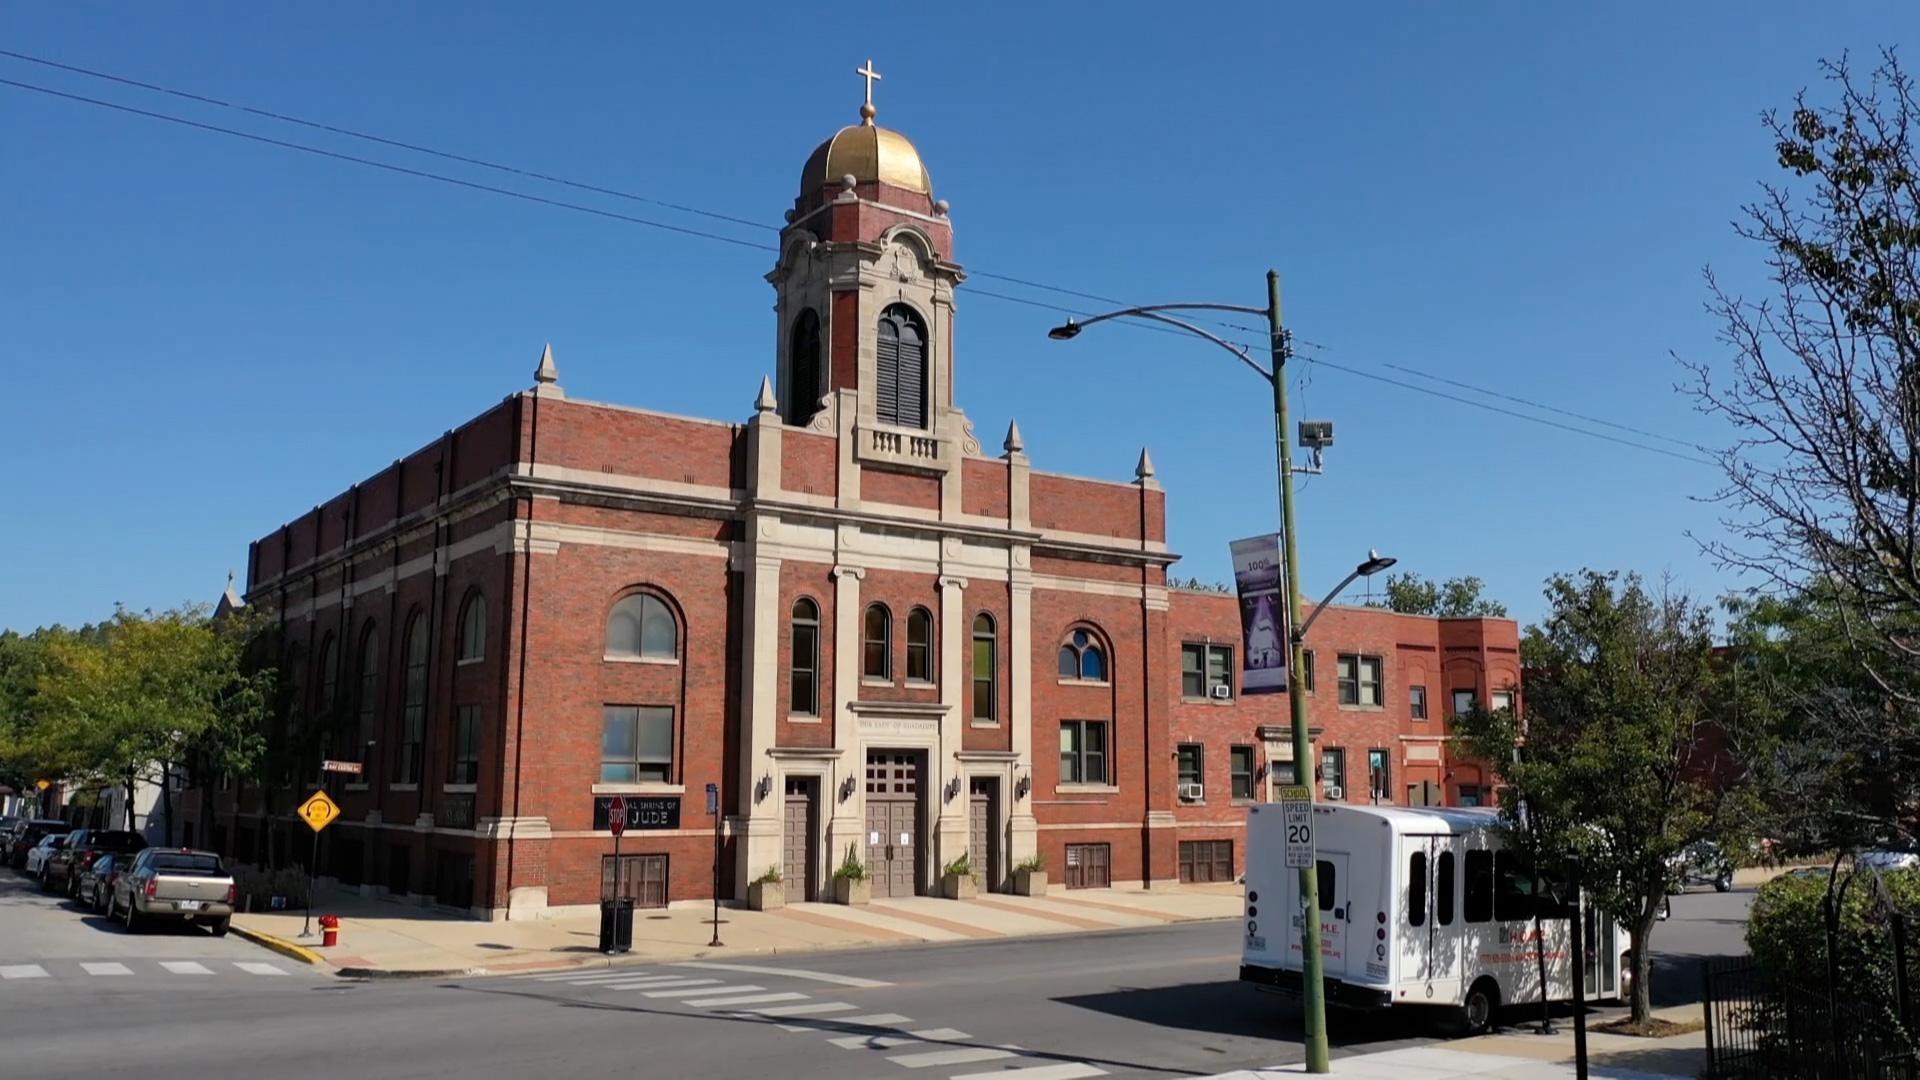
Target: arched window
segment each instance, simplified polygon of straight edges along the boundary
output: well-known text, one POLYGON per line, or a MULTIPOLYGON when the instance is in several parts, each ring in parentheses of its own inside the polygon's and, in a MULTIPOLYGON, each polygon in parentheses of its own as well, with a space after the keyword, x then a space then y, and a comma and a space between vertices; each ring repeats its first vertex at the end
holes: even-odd
POLYGON ((810 598, 797 599, 791 610, 792 630, 792 649, 790 683, 790 711, 795 715, 814 716, 819 715, 819 618, 817 605, 810 598))
POLYGON ((401 783, 418 784, 421 775, 423 760, 423 742, 427 689, 427 620, 417 611, 410 620, 404 640, 403 721, 399 778, 401 783))
POLYGON ((907 305, 895 304, 883 309, 878 324, 875 397, 876 415, 880 422, 905 427, 922 428, 926 427, 927 333, 918 316, 907 305))
POLYGON ((802 426, 812 419, 822 393, 821 380, 821 338, 819 317, 812 308, 803 310, 794 321, 790 338, 786 386, 787 398, 783 419, 789 425, 802 426))
POLYGON ((338 671, 334 636, 330 633, 324 637, 319 654, 321 689, 317 709, 323 713, 331 709, 337 693, 338 671))
POLYGON ((933 638, 933 617, 925 607, 916 607, 910 612, 907 627, 906 679, 911 682, 933 682, 932 642, 933 638))
POLYGON ((1076 629, 1061 647, 1059 655, 1060 678, 1067 679, 1105 682, 1107 678, 1108 667, 1106 655, 1100 642, 1085 629, 1076 629))
POLYGON ((890 659, 891 655, 891 614, 884 605, 876 603, 869 606, 866 610, 863 622, 863 675, 868 678, 891 679, 890 659))
POLYGON ((624 598, 615 605, 609 617, 606 636, 606 655, 610 658, 676 659, 678 628, 675 618, 664 600, 650 593, 638 593, 624 598))
POLYGON ((380 637, 376 626, 370 621, 363 631, 360 643, 357 672, 358 679, 357 712, 360 747, 376 737, 379 696, 380 637))
POLYGON ((971 715, 974 720, 992 722, 997 718, 997 639, 995 623, 990 614, 979 613, 972 623, 972 700, 971 715))
POLYGON ((461 610, 459 626, 458 662, 478 661, 483 658, 485 652, 487 617, 483 594, 478 589, 470 591, 461 610))

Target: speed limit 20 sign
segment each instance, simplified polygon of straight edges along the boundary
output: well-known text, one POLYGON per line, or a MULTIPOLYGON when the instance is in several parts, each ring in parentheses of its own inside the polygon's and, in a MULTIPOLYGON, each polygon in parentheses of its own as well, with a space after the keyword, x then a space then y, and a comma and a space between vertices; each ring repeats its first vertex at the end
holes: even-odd
POLYGON ((1314 867, 1314 854, 1312 832, 1312 807, 1309 790, 1303 786, 1292 786, 1280 789, 1280 800, 1283 817, 1284 837, 1284 864, 1290 869, 1304 869, 1314 867))

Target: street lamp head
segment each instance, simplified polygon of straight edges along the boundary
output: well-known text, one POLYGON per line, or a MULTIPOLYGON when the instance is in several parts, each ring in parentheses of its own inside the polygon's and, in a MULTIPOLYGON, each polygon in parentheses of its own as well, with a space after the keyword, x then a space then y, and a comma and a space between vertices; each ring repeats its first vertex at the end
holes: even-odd
POLYGON ((1356 570, 1357 575, 1369 576, 1387 569, 1397 564, 1397 558, 1382 556, 1375 550, 1370 550, 1368 559, 1359 565, 1356 570))
POLYGON ((1070 319, 1067 322, 1048 331, 1049 338, 1055 340, 1069 340, 1077 336, 1081 332, 1082 326, 1070 319))

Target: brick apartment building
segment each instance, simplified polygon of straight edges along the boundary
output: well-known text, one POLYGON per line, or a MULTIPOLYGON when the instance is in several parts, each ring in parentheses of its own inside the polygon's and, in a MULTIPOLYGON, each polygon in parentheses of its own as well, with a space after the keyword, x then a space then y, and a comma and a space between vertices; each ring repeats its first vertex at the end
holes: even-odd
MULTIPOLYGON (((570 397, 548 350, 533 385, 251 544, 244 601, 276 612, 284 627, 289 738, 320 756, 364 762, 364 774, 330 782, 345 814, 325 835, 320 870, 345 886, 516 919, 595 904, 613 873, 606 800, 631 799, 622 873, 643 904, 711 897, 713 865, 706 785, 717 784, 724 827, 723 896, 734 897, 768 867, 783 867, 789 897, 818 898, 850 846, 867 865, 877 896, 925 892, 962 852, 989 888, 1038 852, 1059 887, 1230 878, 1242 867, 1245 807, 1294 777, 1285 695, 1239 696, 1237 604, 1231 596, 1167 587, 1166 496, 1144 451, 1131 483, 1071 477, 1035 470, 1015 426, 986 450, 954 396, 955 291, 962 282, 948 214, 911 142, 873 123, 871 105, 808 158, 774 266, 778 353, 746 423, 694 419, 570 397)), ((1441 620, 1338 607, 1316 625, 1309 673, 1319 782, 1331 798, 1462 803, 1487 798, 1487 776, 1449 750, 1446 715, 1464 695, 1494 705, 1520 682, 1516 626, 1508 620, 1441 620)), ((290 807, 310 783, 273 791, 227 780, 181 802, 187 835, 246 860, 304 857, 307 840, 290 807)))

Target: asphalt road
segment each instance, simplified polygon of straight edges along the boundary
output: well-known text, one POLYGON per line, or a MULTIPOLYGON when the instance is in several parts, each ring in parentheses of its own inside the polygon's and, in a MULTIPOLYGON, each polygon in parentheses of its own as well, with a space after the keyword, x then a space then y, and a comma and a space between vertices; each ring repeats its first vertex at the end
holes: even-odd
MULTIPOLYGON (((15 879, 0 877, 0 1075, 95 1076, 137 1063, 142 1077, 202 1080, 244 1067, 282 1076, 335 1072, 366 1077, 561 1078, 617 1075, 948 1078, 991 1074, 1018 1080, 1074 1080, 1081 1077, 1196 1077, 1299 1060, 1299 1014, 1292 1002, 1237 983, 1237 922, 1215 922, 1130 931, 771 958, 750 955, 706 965, 649 965, 538 976, 364 983, 321 977, 237 939, 216 940, 197 930, 133 936, 79 916, 15 879), (156 966, 165 961, 194 963, 210 973, 184 976, 156 966), (249 974, 241 962, 273 964, 291 975, 249 974), (91 974, 84 963, 125 965, 127 975, 91 974), (6 978, 24 965, 45 969, 44 976, 6 978)), ((1420 1014, 1335 1015, 1331 1024, 1337 1053, 1418 1045, 1437 1034, 1420 1014)), ((1675 919, 1661 928, 1669 943, 1700 947, 1722 913, 1746 898, 1698 894, 1675 899, 1675 919)))

